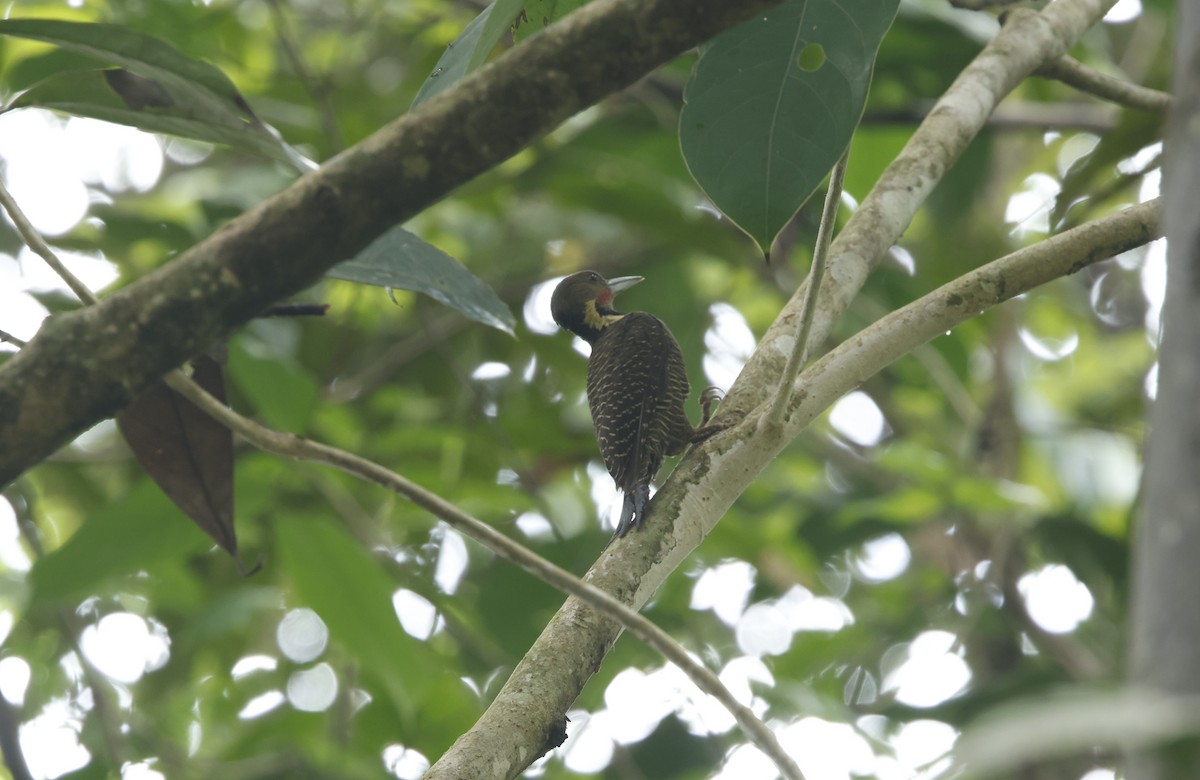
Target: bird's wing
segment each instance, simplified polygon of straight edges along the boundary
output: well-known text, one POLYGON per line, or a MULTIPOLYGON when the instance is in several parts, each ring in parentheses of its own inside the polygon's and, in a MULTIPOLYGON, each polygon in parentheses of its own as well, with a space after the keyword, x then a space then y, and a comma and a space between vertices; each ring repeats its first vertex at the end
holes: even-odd
POLYGON ((632 313, 610 326, 594 346, 588 372, 588 395, 598 439, 606 467, 620 488, 626 491, 648 484, 661 464, 664 454, 683 449, 675 443, 682 436, 690 436, 691 427, 681 409, 689 390, 681 353, 674 338, 663 323, 648 313, 632 313))
MULTIPOLYGON (((656 416, 661 419, 664 430, 665 454, 674 455, 682 452, 690 441, 695 430, 685 413, 685 406, 690 394, 690 385, 683 356, 675 337, 669 337, 665 351, 663 373, 664 391, 661 396, 660 408, 656 416)), ((665 331, 665 324, 659 323, 665 331)))

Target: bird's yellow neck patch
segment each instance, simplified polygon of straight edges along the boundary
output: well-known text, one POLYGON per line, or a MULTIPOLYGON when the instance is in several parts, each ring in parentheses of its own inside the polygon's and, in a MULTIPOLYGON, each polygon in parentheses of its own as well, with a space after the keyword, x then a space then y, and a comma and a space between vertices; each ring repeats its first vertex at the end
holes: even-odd
POLYGON ((584 309, 584 323, 590 328, 600 331, 618 321, 626 315, 617 313, 601 314, 596 305, 595 299, 586 302, 584 309))

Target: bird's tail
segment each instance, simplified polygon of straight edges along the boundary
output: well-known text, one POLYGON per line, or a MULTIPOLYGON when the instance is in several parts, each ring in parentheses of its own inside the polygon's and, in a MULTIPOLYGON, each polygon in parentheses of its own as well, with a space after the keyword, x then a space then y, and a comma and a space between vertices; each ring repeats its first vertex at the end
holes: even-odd
POLYGON ((649 485, 641 485, 625 493, 622 514, 614 535, 618 537, 623 537, 631 530, 638 528, 643 524, 645 508, 649 498, 649 485))

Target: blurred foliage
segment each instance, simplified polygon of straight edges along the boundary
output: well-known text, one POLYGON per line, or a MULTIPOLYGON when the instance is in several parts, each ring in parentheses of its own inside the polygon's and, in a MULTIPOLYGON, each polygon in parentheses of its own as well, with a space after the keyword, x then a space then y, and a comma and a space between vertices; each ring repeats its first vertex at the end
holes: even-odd
MULTIPOLYGON (((711 666, 738 678, 745 657, 762 658, 745 682, 769 717, 782 724, 840 723, 877 757, 865 773, 910 777, 898 736, 936 720, 956 733, 991 707, 1070 683, 1115 681, 1122 666, 1130 516, 1136 496, 1146 394, 1153 360, 1162 255, 1149 249, 1104 262, 974 319, 891 366, 861 388, 882 415, 877 433, 824 417, 760 476, 646 612, 711 666), (1079 625, 1041 624, 1030 577, 1062 566, 1083 584, 1095 605, 1079 625), (925 660, 925 684, 904 682, 905 661, 941 636, 950 642, 925 660), (930 686, 965 671, 959 686, 930 686)), ((153 486, 107 422, 5 491, 17 521, 0 527, 0 635, 0 688, 20 701, 21 721, 61 716, 88 753, 78 777, 112 776, 143 762, 169 777, 411 777, 469 728, 558 605, 561 595, 443 528, 424 512, 333 470, 238 451, 236 523, 243 557, 264 567, 247 579, 153 486), (125 677, 86 660, 107 616, 136 614, 165 650, 125 677), (299 651, 287 625, 311 608, 329 631, 303 634, 312 651, 299 651), (22 664, 31 672, 25 688, 6 681, 22 664)), ((690 54, 587 112, 406 224, 490 284, 516 315, 515 338, 423 297, 328 279, 302 297, 332 305, 324 319, 256 321, 232 338, 227 375, 234 408, 390 466, 579 574, 605 545, 611 497, 583 402, 585 361, 549 320, 545 281, 581 268, 648 277, 620 303, 660 315, 680 339, 694 387, 728 382, 748 348, 728 320, 760 336, 807 269, 820 206, 809 203, 782 233, 768 267, 751 241, 709 211, 683 163, 676 134, 690 54)), ((22 1, 12 15, 108 22, 158 36, 227 73, 255 112, 305 155, 323 161, 403 112, 480 5, 429 0, 22 1)), ((1041 238, 1064 218, 1109 213, 1156 184, 1154 122, 1126 111, 1105 139, 1033 122, 986 129, 943 182, 838 327, 837 340, 969 269, 1041 238), (1009 211, 1015 202, 1035 204, 1034 216, 1009 211), (1060 185, 1074 204, 1055 204, 1060 185)), ((290 168, 236 151, 164 139, 165 169, 150 190, 93 180, 88 217, 54 245, 103 255, 120 274, 111 290, 139 279, 293 178, 290 168)), ((991 18, 926 1, 906 3, 883 44, 863 123, 852 145, 846 192, 860 201, 914 126, 873 116, 923 112, 978 49, 991 18)), ((589 766, 606 777, 710 777, 744 740, 723 721, 698 719, 680 695, 649 733, 627 736, 589 766)), ((1167 64, 1166 8, 1156 4, 1128 23, 1098 27, 1074 53, 1086 62, 1159 87, 1167 64)), ((612 683, 635 669, 659 675, 661 659, 625 637, 579 699, 567 743, 536 771, 550 778, 576 777, 580 729, 604 712, 627 715, 612 683)), ((35 42, 0 37, 0 87, 4 101, 78 57, 35 42)), ((1031 79, 1013 97, 1038 104, 1088 101, 1063 85, 1031 79)), ((1058 777, 1080 777, 1103 756, 1054 763, 1058 777)), ((845 762, 847 751, 831 740, 807 749, 845 762)), ((0 252, 16 254, 10 233, 0 229, 0 252)))

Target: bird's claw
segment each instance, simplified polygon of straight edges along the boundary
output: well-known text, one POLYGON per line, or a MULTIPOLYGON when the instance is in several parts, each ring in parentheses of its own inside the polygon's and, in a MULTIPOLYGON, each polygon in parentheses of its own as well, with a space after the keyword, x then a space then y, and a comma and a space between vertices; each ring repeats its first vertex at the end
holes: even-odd
POLYGON ((721 388, 714 386, 708 386, 702 392, 699 399, 702 412, 702 417, 698 429, 703 429, 708 425, 716 406, 724 399, 724 392, 721 388))

